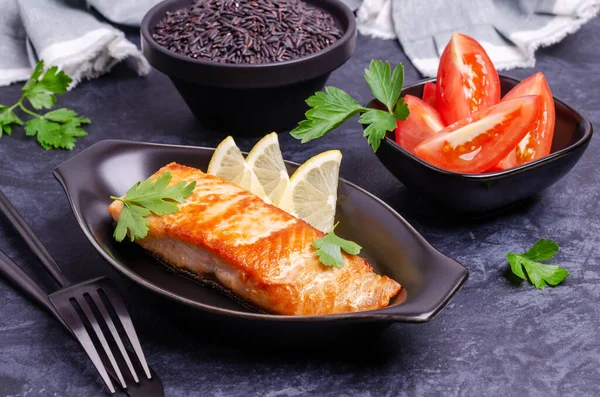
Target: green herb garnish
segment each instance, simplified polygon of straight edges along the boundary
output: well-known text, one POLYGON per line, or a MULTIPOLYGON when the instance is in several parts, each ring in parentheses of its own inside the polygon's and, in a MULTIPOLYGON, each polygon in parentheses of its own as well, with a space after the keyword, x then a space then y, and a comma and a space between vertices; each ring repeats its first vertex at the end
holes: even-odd
POLYGON ((397 120, 405 120, 410 112, 403 98, 399 98, 403 85, 404 73, 403 64, 398 64, 392 73, 390 63, 372 59, 369 69, 365 69, 365 78, 375 98, 383 104, 386 110, 364 108, 347 93, 337 88, 329 86, 325 88, 325 92, 317 92, 305 101, 311 108, 305 113, 306 117, 290 134, 303 143, 322 136, 338 127, 344 122, 355 115, 360 113, 359 123, 367 126, 363 134, 367 139, 374 152, 379 148, 381 141, 385 136, 386 132, 395 130, 397 120))
POLYGON ((341 238, 334 233, 335 228, 338 224, 337 222, 334 226, 332 231, 323 237, 313 241, 312 246, 317 249, 316 253, 321 263, 327 266, 334 266, 338 268, 343 267, 344 263, 341 252, 342 248, 346 253, 353 255, 358 255, 362 247, 354 242, 341 238))
POLYGON ((42 75, 44 62, 39 61, 30 77, 23 87, 21 96, 15 104, 9 107, 0 105, 0 137, 5 133, 10 135, 15 126, 25 126, 25 132, 27 136, 36 136, 39 144, 46 150, 59 148, 71 150, 75 147, 76 139, 88 135, 81 126, 90 123, 89 119, 78 115, 75 111, 64 108, 53 110, 41 115, 25 107, 24 101, 26 98, 34 109, 50 109, 56 105, 56 94, 62 94, 66 92, 72 80, 69 76, 62 71, 58 71, 58 67, 54 66, 50 68, 42 75), (24 123, 15 112, 16 108, 33 118, 24 123))
POLYGON ((527 278, 523 270, 524 269, 531 283, 538 289, 544 289, 547 283, 554 286, 562 282, 569 274, 566 269, 555 265, 541 263, 540 260, 549 260, 558 252, 559 248, 557 244, 551 240, 547 239, 540 239, 526 252, 522 254, 509 253, 506 257, 514 274, 524 280, 527 278))
POLYGON ((195 180, 189 183, 182 181, 172 186, 167 186, 172 178, 171 172, 165 172, 158 177, 155 182, 150 179, 142 182, 137 182, 133 187, 128 190, 124 199, 113 196, 109 197, 113 200, 121 201, 124 205, 119 217, 113 236, 119 242, 123 240, 129 231, 129 240, 141 239, 147 236, 149 222, 145 218, 153 213, 158 216, 165 214, 171 214, 176 212, 180 209, 176 203, 183 203, 185 198, 191 196, 196 184, 195 180))

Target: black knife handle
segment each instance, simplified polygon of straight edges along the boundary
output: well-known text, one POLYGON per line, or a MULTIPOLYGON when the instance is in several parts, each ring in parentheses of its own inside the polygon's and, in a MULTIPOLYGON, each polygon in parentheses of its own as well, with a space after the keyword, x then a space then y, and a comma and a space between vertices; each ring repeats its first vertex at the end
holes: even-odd
MULTIPOLYGON (((71 329, 62 318, 50 301, 45 293, 34 280, 29 277, 20 267, 0 249, 0 275, 9 280, 9 282, 22 291, 43 308, 50 312, 71 335, 73 335, 71 329)), ((113 370, 104 362, 107 371, 114 381, 119 381, 113 370)), ((126 388, 125 391, 128 395, 133 396, 133 389, 130 393, 126 388)))
POLYGON ((24 219, 1 191, 0 192, 0 212, 2 212, 13 226, 17 232, 24 240, 40 261, 41 261, 45 268, 58 284, 62 287, 70 285, 68 280, 41 242, 27 224, 24 219))
POLYGON ((42 290, 36 282, 32 279, 13 261, 0 249, 0 274, 16 287, 26 293, 26 294, 43 308, 47 310, 51 313, 66 327, 66 325, 49 300, 46 293, 42 290))

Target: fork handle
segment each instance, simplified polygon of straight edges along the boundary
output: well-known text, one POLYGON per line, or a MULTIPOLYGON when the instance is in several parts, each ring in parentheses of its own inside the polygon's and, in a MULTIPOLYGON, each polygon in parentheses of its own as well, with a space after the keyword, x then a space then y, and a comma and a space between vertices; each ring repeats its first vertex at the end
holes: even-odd
POLYGON ((14 262, 2 251, 0 249, 0 274, 11 282, 15 286, 25 292, 28 296, 45 309, 52 313, 61 323, 62 325, 66 327, 66 325, 54 307, 49 300, 46 293, 42 290, 36 282, 32 279, 14 262))
POLYGON ((27 224, 24 219, 1 191, 0 192, 0 210, 6 217, 33 252, 42 263, 45 268, 58 284, 62 287, 70 286, 70 283, 44 246, 27 224))

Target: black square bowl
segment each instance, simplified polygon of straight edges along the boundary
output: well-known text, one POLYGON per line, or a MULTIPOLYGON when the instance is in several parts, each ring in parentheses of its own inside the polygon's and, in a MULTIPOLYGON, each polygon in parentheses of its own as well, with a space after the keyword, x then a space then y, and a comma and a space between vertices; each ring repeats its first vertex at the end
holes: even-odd
MULTIPOLYGON (((442 169, 426 162, 403 148, 395 142, 394 132, 388 132, 380 147, 376 153, 379 159, 394 176, 408 188, 413 190, 426 200, 456 213, 478 216, 503 210, 550 187, 571 170, 579 160, 587 148, 593 133, 592 124, 576 110, 554 97, 556 113, 555 133, 550 155, 514 168, 502 171, 482 174, 462 174, 442 169)), ((426 82, 435 82, 435 79, 427 79, 408 86, 402 91, 402 95, 408 94, 421 97, 426 82)), ((502 97, 520 81, 516 79, 500 75, 502 97)), ((378 108, 382 105, 373 99, 367 106, 378 108)))

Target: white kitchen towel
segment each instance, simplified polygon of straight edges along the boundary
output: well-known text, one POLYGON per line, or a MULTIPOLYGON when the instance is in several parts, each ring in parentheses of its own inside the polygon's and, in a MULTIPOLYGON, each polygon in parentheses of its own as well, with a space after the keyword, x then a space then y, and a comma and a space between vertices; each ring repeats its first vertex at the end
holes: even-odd
POLYGON ((83 79, 94 78, 109 71, 116 63, 131 57, 133 66, 141 76, 149 72, 150 66, 137 47, 125 38, 125 34, 108 23, 100 21, 93 13, 98 13, 111 22, 127 25, 138 26, 146 11, 161 0, 0 0, 0 71, 0 86, 6 85, 27 79, 38 60, 43 59, 47 66, 55 65, 62 69, 74 79, 71 88, 83 79))
MULTIPOLYGON (((453 32, 464 33, 478 40, 486 50, 498 70, 504 70, 520 67, 533 67, 535 63, 535 52, 539 47, 551 45, 561 40, 567 35, 576 31, 585 23, 597 15, 600 8, 600 0, 364 0, 356 12, 358 29, 361 34, 388 39, 398 39, 405 53, 416 68, 425 76, 431 77, 436 75, 440 55, 450 38, 453 32)), ((356 6, 353 0, 351 6, 356 6)))

